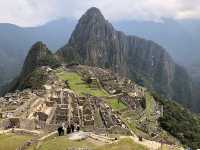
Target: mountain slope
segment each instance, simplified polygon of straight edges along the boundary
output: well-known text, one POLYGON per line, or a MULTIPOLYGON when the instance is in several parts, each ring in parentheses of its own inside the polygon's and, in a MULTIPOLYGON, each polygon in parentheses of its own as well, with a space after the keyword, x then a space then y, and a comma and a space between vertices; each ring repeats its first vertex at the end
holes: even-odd
POLYGON ((118 73, 129 77, 135 80, 142 85, 144 85, 151 89, 155 90, 161 94, 171 99, 180 100, 186 106, 191 103, 191 82, 189 77, 186 71, 181 67, 174 63, 173 59, 170 56, 162 47, 155 43, 135 36, 128 36, 121 32, 115 30, 112 25, 108 22, 97 8, 91 8, 82 16, 80 20, 72 34, 70 39, 67 45, 66 45, 57 52, 57 55, 66 62, 71 63, 78 63, 112 69, 113 71, 118 73))
POLYGON ((200 24, 199 20, 180 20, 166 19, 162 19, 162 22, 144 21, 124 21, 114 22, 114 26, 118 29, 125 32, 126 33, 131 35, 135 35, 148 39, 150 39, 158 43, 166 48, 167 50, 173 57, 176 61, 177 62, 183 65, 190 65, 199 60, 199 57, 198 59, 200 45, 198 41, 200 34, 199 36, 200 31, 199 24, 200 24), (187 57, 190 56, 189 58, 187 57))
POLYGON ((198 149, 200 146, 200 140, 199 142, 200 136, 200 116, 196 114, 191 113, 190 111, 184 108, 180 105, 176 103, 165 99, 161 97, 154 93, 153 96, 157 102, 161 103, 163 106, 163 115, 159 120, 160 125, 163 129, 167 131, 172 135, 181 141, 184 145, 188 145, 192 148, 194 149, 198 149))

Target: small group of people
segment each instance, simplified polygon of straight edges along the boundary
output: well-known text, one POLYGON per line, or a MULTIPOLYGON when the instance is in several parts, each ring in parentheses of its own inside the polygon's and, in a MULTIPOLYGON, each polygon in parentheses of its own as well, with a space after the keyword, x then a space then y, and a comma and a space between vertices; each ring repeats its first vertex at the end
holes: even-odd
POLYGON ((143 141, 143 137, 142 136, 138 136, 138 139, 141 143, 143 141))
POLYGON ((63 125, 59 127, 58 126, 57 132, 58 130, 58 135, 61 136, 63 136, 65 132, 66 129, 66 134, 68 134, 72 133, 76 131, 77 132, 79 132, 80 128, 80 126, 78 125, 71 124, 66 127, 68 128, 65 128, 65 125, 63 125))

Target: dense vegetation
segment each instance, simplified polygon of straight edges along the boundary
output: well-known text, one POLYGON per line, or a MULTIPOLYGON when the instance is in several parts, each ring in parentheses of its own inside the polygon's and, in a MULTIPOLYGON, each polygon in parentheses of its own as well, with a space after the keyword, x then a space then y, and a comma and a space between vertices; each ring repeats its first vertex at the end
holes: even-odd
POLYGON ((38 65, 41 66, 48 66, 46 65, 53 67, 51 68, 59 67, 61 65, 60 62, 52 55, 50 54, 40 59, 40 61, 38 65))
POLYGON ((167 131, 178 139, 182 142, 182 144, 186 145, 194 149, 200 148, 200 117, 197 115, 192 113, 188 110, 184 108, 178 104, 172 101, 169 101, 165 100, 154 93, 153 95, 156 100, 160 102, 163 106, 164 108, 163 117, 159 120, 161 127, 167 131))

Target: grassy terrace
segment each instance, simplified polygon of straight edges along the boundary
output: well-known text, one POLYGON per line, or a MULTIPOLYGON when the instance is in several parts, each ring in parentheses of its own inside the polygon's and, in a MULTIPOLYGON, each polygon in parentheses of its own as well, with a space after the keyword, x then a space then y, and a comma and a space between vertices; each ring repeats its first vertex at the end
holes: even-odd
POLYGON ((26 141, 30 140, 32 137, 30 136, 19 135, 11 134, 6 135, 2 134, 2 136, 0 133, 0 150, 14 150, 16 149, 26 141))
MULTIPOLYGON (((150 93, 149 92, 145 92, 146 104, 146 109, 144 110, 144 114, 140 117, 139 117, 137 112, 131 111, 127 111, 123 112, 122 116, 121 117, 122 120, 126 123, 129 128, 130 129, 135 133, 138 135, 142 135, 143 137, 148 138, 149 136, 149 135, 142 131, 138 129, 138 123, 139 119, 141 121, 145 119, 146 117, 149 120, 151 120, 151 122, 149 122, 149 125, 152 127, 156 126, 155 121, 155 120, 154 116, 152 116, 154 104, 154 100, 150 93)), ((141 112, 140 112, 141 114, 143 113, 141 112)))
MULTIPOLYGON (((92 88, 86 83, 82 80, 80 75, 79 74, 74 72, 70 72, 60 71, 57 75, 59 78, 65 81, 68 80, 69 85, 71 89, 75 91, 78 95, 83 96, 87 93, 97 97, 107 97, 110 95, 104 90, 99 88, 92 88)), ((105 101, 108 105, 109 105, 115 110, 121 110, 126 108, 126 106, 122 103, 117 101, 119 100, 112 98, 106 98, 105 101)))
POLYGON ((146 108, 145 112, 147 117, 150 118, 151 117, 151 113, 153 113, 153 108, 154 106, 153 105, 154 101, 152 95, 148 92, 145 93, 146 101, 146 108))
POLYGON ((111 144, 105 144, 89 140, 75 141, 68 140, 66 136, 65 138, 64 136, 62 137, 56 137, 56 138, 45 141, 43 143, 39 149, 40 150, 66 150, 72 148, 70 149, 86 148, 92 150, 108 150, 106 149, 113 150, 123 150, 121 149, 128 150, 148 150, 145 147, 135 143, 131 139, 127 138, 128 139, 123 139, 115 143, 111 144))
POLYGON ((81 96, 84 96, 85 93, 91 94, 91 95, 99 97, 103 96, 107 96, 109 95, 102 90, 100 89, 95 89, 88 87, 90 86, 86 84, 81 78, 81 76, 74 72, 63 72, 65 71, 61 72, 56 75, 60 76, 58 77, 65 81, 66 80, 68 80, 70 88, 75 91, 77 91, 75 92, 81 96))
POLYGON ((67 137, 63 136, 64 137, 58 137, 51 139, 48 140, 43 142, 41 145, 41 147, 37 150, 59 150, 57 149, 62 150, 67 150, 71 148, 71 149, 86 148, 92 149, 96 148, 96 145, 91 142, 87 141, 89 140, 76 141, 68 140, 67 137))
MULTIPOLYGON (((109 95, 106 91, 100 88, 92 88, 82 80, 80 75, 78 73, 72 72, 66 72, 62 70, 60 70, 60 72, 56 74, 60 79, 65 80, 63 81, 68 80, 69 85, 72 90, 77 91, 75 92, 81 96, 83 96, 85 92, 94 96, 101 97, 108 97, 109 95)), ((134 117, 139 116, 132 111, 131 112, 123 111, 121 118, 128 126, 131 129, 135 132, 140 134, 140 132, 137 128, 136 122, 136 118, 134 117)), ((127 106, 122 103, 121 100, 119 103, 117 99, 113 98, 104 98, 105 102, 115 110, 118 111, 122 110, 126 110, 127 106)), ((150 93, 146 92, 145 94, 146 100, 146 105, 147 107, 145 111, 144 115, 141 119, 144 117, 146 117, 152 120, 151 118, 152 118, 151 116, 153 108, 153 99, 150 93)))
MULTIPOLYGON (((83 96, 85 92, 94 96, 101 97, 106 97, 108 98, 104 98, 105 102, 115 110, 117 111, 121 111, 122 113, 121 118, 127 125, 130 129, 139 135, 142 135, 147 136, 147 135, 137 128, 137 123, 138 115, 136 112, 132 111, 128 111, 126 104, 125 106, 120 100, 118 103, 118 100, 114 98, 109 98, 110 95, 104 90, 100 88, 92 88, 86 83, 82 80, 80 75, 77 73, 73 72, 69 72, 59 71, 61 72, 57 74, 59 78, 65 81, 66 80, 68 80, 69 85, 72 90, 77 91, 75 92, 81 96, 83 96)), ((146 101, 146 108, 144 114, 140 119, 141 120, 147 118, 152 121, 149 125, 154 126, 154 119, 152 115, 153 111, 153 106, 154 102, 153 98, 149 92, 147 92, 145 93, 146 101)))

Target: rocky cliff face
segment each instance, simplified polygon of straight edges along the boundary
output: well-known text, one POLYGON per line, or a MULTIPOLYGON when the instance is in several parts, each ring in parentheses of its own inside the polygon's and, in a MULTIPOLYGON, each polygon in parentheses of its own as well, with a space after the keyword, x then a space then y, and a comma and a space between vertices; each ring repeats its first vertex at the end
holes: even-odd
POLYGON ((121 32, 115 30, 112 25, 108 22, 97 8, 91 8, 82 16, 73 33, 69 41, 69 43, 62 48, 56 54, 66 62, 71 63, 78 63, 105 68, 110 68, 115 72, 127 76, 141 84, 147 86, 151 89, 156 91, 170 99, 180 100, 183 104, 188 105, 191 99, 191 85, 190 79, 185 70, 181 67, 175 64, 174 62, 167 52, 160 46, 152 41, 147 40, 134 36, 128 36, 121 32))

